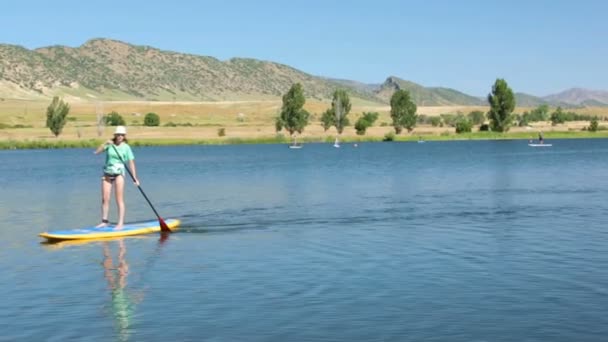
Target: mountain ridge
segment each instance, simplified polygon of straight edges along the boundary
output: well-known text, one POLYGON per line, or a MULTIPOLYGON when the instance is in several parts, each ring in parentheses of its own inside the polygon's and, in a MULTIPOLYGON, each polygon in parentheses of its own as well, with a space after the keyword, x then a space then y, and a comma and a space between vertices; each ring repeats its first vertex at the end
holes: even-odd
MULTIPOLYGON (((301 83, 307 96, 318 100, 328 100, 336 88, 346 88, 353 97, 367 101, 387 104, 395 90, 404 89, 409 91, 414 101, 420 106, 487 105, 485 98, 472 96, 451 88, 443 87, 428 87, 394 76, 388 76, 383 83, 369 84, 356 81, 315 76, 281 63, 237 57, 223 61, 214 57, 163 50, 148 45, 135 45, 112 39, 94 38, 77 47, 54 45, 31 50, 17 45, 0 44, 0 98, 45 98, 57 95, 84 100, 149 100, 212 101, 252 99, 278 99, 296 82, 301 83)), ((571 88, 560 93, 539 97, 517 92, 516 98, 520 106, 536 106, 542 104, 570 106, 608 106, 608 92, 571 88)))

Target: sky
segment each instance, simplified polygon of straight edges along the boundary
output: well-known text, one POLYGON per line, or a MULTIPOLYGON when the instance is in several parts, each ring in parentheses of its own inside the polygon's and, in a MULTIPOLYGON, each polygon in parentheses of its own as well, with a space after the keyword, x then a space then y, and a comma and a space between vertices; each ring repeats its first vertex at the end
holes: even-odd
POLYGON ((171 1, 111 0, 102 1, 30 0, 4 2, 0 11, 0 44, 15 44, 31 49, 53 45, 78 46, 93 38, 106 38, 173 51, 213 57, 224 60, 235 57, 252 58, 285 64, 310 74, 376 84, 394 76, 426 86, 448 87, 476 96, 486 96, 497 78, 504 78, 514 91, 543 96, 575 87, 608 91, 608 1, 514 0, 507 1, 481 0, 411 0, 339 1, 335 0, 283 1, 267 0, 197 1, 175 0, 171 1))

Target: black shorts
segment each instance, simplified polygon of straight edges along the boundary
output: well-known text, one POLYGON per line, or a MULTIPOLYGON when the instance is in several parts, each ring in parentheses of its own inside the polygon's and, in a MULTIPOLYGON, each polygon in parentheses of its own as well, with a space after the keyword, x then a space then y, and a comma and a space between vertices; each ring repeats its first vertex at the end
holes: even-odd
POLYGON ((114 182, 117 176, 122 176, 122 174, 114 174, 104 173, 102 179, 106 179, 110 181, 110 182, 114 182))

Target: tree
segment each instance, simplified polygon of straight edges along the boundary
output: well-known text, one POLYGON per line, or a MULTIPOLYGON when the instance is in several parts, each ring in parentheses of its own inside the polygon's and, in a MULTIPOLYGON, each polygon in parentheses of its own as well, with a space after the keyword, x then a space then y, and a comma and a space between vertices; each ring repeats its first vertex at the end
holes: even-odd
POLYGON ((485 113, 481 111, 477 110, 473 111, 471 111, 467 116, 473 125, 480 125, 484 123, 485 117, 485 113))
POLYGON ((295 83, 286 94, 284 94, 282 99, 283 103, 280 115, 275 122, 275 128, 279 131, 285 128, 289 133, 291 135, 296 132, 301 133, 308 124, 310 115, 303 107, 305 103, 305 99, 302 87, 300 83, 295 83))
POLYGON ((391 107, 391 117, 393 121, 393 126, 395 129, 396 134, 400 134, 403 128, 406 128, 410 133, 416 125, 417 116, 416 114, 417 108, 416 104, 411 100, 409 92, 405 90, 401 89, 393 94, 390 101, 391 107))
POLYGON ((67 121, 67 116, 69 112, 70 108, 69 104, 55 96, 50 104, 47 108, 46 117, 47 115, 46 125, 56 137, 60 135, 67 121))
POLYGON ((588 129, 588 130, 592 132, 596 132, 598 130, 599 126, 598 120, 597 118, 593 118, 590 122, 588 129))
POLYGON ((547 104, 543 104, 531 111, 530 116, 530 121, 536 122, 537 121, 545 121, 548 119, 549 115, 549 107, 547 104))
POLYGON ((106 125, 115 126, 126 125, 126 123, 122 116, 118 113, 114 111, 113 111, 105 116, 105 121, 106 125))
POLYGON ((561 124, 566 122, 566 114, 561 107, 562 106, 558 106, 556 110, 551 114, 550 119, 552 123, 552 127, 558 124, 561 124))
POLYGON ((332 111, 334 115, 334 120, 333 124, 336 128, 339 134, 343 132, 344 127, 350 125, 347 116, 351 109, 351 105, 350 100, 348 94, 345 90, 339 89, 334 91, 333 95, 332 104, 332 111))
POLYGON ((156 113, 150 112, 151 113, 147 113, 144 118, 144 125, 147 126, 159 126, 160 124, 160 118, 156 113))
POLYGON ((492 88, 492 92, 488 96, 488 101, 490 105, 490 110, 488 113, 488 118, 490 122, 490 126, 493 131, 502 132, 506 132, 509 130, 512 120, 512 113, 516 104, 513 92, 509 87, 507 83, 504 79, 497 79, 492 88))
POLYGON ((467 118, 463 117, 461 117, 456 121, 455 128, 456 133, 460 134, 461 133, 471 132, 473 124, 472 124, 471 120, 467 118))
POLYGON ((320 120, 322 125, 324 129, 324 131, 327 131, 330 127, 334 125, 335 117, 335 116, 332 109, 330 108, 323 112, 323 113, 320 120))
POLYGON ((359 135, 364 135, 366 131, 367 128, 372 126, 373 124, 377 119, 379 115, 377 112, 364 112, 362 116, 356 121, 355 125, 356 133, 359 135))

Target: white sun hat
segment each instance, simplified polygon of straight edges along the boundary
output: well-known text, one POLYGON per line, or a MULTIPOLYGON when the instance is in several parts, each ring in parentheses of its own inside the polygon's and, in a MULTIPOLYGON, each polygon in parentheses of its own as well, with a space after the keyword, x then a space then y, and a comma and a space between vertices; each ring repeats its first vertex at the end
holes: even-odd
POLYGON ((115 130, 114 134, 127 134, 126 127, 124 126, 117 126, 115 130))

